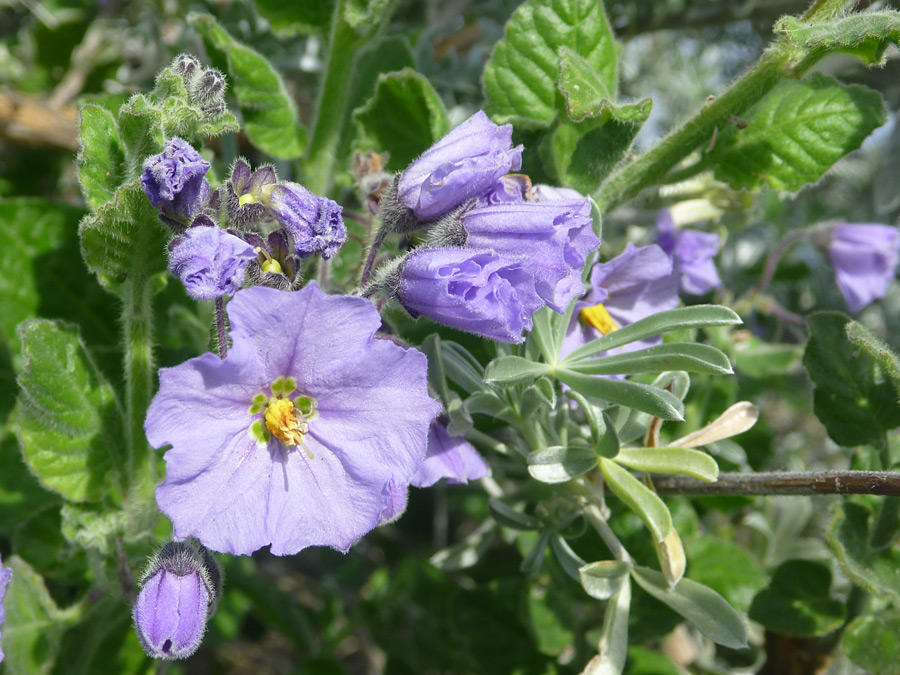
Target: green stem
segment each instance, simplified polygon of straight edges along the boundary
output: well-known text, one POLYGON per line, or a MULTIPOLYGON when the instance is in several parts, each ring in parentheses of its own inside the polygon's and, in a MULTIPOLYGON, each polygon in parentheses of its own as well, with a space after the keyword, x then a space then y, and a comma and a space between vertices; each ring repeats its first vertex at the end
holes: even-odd
POLYGON ((328 194, 332 186, 341 132, 346 115, 346 109, 354 63, 360 44, 352 28, 345 20, 345 0, 336 3, 332 19, 328 54, 316 107, 316 116, 308 150, 305 180, 306 185, 312 192, 322 195, 328 194))
MULTIPOLYGON (((594 195, 596 200, 604 211, 609 211, 647 187, 657 184, 689 153, 710 143, 717 128, 730 123, 729 118, 743 113, 761 99, 784 77, 801 77, 823 54, 807 55, 783 39, 779 39, 765 52, 756 65, 722 94, 708 103, 694 116, 633 162, 621 165, 607 178, 594 195)), ((817 0, 801 18, 805 21, 826 20, 841 12, 847 6, 855 4, 855 0, 817 0)))
POLYGON ((141 275, 136 274, 125 284, 123 295, 122 321, 125 339, 126 410, 126 441, 127 447, 126 486, 133 488, 148 478, 152 481, 155 472, 144 430, 145 417, 153 392, 154 373, 151 286, 141 275))

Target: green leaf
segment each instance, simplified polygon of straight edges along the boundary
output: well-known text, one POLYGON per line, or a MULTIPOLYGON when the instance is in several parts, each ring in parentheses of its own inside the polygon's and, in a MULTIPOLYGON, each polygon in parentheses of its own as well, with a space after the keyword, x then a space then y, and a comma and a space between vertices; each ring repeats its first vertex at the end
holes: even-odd
POLYGON ((55 322, 35 319, 24 322, 19 329, 26 366, 18 380, 21 391, 19 399, 18 434, 25 460, 43 485, 73 501, 97 500, 109 493, 110 485, 107 475, 122 465, 122 458, 117 456, 122 447, 122 415, 113 391, 96 369, 77 333, 55 322))
POLYGON ((306 131, 299 122, 296 107, 280 76, 264 56, 238 42, 209 15, 189 15, 188 20, 201 35, 210 58, 216 66, 228 74, 232 92, 237 99, 247 137, 258 147, 272 156, 283 159, 292 159, 300 156, 306 144, 306 131))
POLYGON ((788 344, 775 344, 763 341, 755 336, 735 344, 734 357, 734 367, 736 371, 753 378, 779 377, 797 370, 800 366, 800 361, 803 351, 801 346, 788 344))
POLYGON ((732 649, 747 648, 747 627, 742 617, 717 593, 708 587, 684 577, 671 589, 662 573, 648 568, 637 566, 632 570, 632 577, 650 595, 667 605, 688 620, 703 634, 717 643, 732 649))
POLYGON ((580 582, 586 593, 595 599, 608 600, 620 590, 627 579, 632 567, 631 563, 620 561, 601 561, 584 565, 579 570, 580 582))
MULTIPOLYGON (((607 412, 621 444, 629 443, 644 435, 650 422, 651 414, 626 407, 615 407, 607 412)), ((687 373, 680 371, 661 373, 652 384, 654 388, 668 390, 680 400, 683 401, 690 387, 690 379, 687 373)))
POLYGON ((896 546, 874 550, 869 546, 870 530, 870 512, 865 506, 849 501, 845 501, 834 506, 835 517, 828 529, 826 538, 829 546, 835 554, 845 574, 853 581, 869 590, 872 594, 883 597, 887 594, 894 603, 900 602, 900 547, 896 546))
POLYGON ((319 0, 315 2, 285 2, 281 0, 255 0, 255 6, 260 15, 268 21, 274 33, 280 36, 294 36, 298 34, 325 34, 328 30, 337 0, 319 0))
POLYGON ((769 586, 755 597, 749 611, 749 617, 774 632, 790 635, 807 637, 822 636, 840 627, 844 621, 846 612, 843 602, 832 599, 830 594, 832 581, 831 570, 823 564, 807 560, 798 559, 785 562, 776 569, 769 586))
POLYGON ((714 482, 717 478, 719 470, 715 460, 704 452, 685 448, 669 447, 655 447, 637 448, 627 447, 620 449, 619 453, 613 459, 617 463, 634 470, 655 473, 688 475, 705 481, 714 482))
POLYGON ((820 312, 808 318, 810 334, 803 361, 815 385, 814 396, 814 412, 825 426, 830 437, 838 444, 849 447, 869 443, 880 443, 886 431, 900 425, 900 405, 891 383, 875 381, 875 361, 869 354, 848 340, 845 329, 851 318, 838 312, 820 312))
POLYGON ((738 129, 732 124, 727 131, 720 129, 716 144, 706 158, 715 166, 716 177, 737 188, 757 189, 766 183, 776 189, 798 190, 806 184, 817 181, 837 160, 858 147, 871 132, 885 122, 885 111, 881 96, 876 92, 861 86, 847 86, 817 73, 805 80, 786 80, 780 83, 745 115, 746 126, 738 129))
POLYGON ((892 10, 854 13, 825 22, 809 23, 803 22, 793 17, 785 17, 774 26, 774 31, 786 36, 790 42, 813 55, 841 52, 855 55, 867 64, 883 65, 885 61, 883 55, 886 48, 891 44, 900 44, 900 13, 892 10))
POLYGON ((550 367, 545 364, 536 362, 517 356, 504 356, 490 362, 485 370, 484 381, 490 384, 509 386, 516 384, 529 383, 550 372, 550 367))
POLYGON ((592 341, 569 354, 562 363, 567 366, 609 350, 635 341, 681 329, 715 326, 733 325, 742 323, 740 317, 730 308, 717 305, 698 305, 660 312, 613 331, 592 341))
POLYGON ((624 669, 628 650, 628 622, 631 603, 631 587, 630 580, 626 578, 620 590, 607 604, 604 616, 604 620, 598 645, 598 654, 589 661, 584 670, 582 675, 621 675, 624 669))
POLYGON ((511 122, 518 128, 547 128, 557 118, 557 84, 560 68, 558 49, 565 47, 584 59, 588 67, 596 73, 605 90, 615 95, 617 87, 617 61, 620 48, 616 43, 602 4, 593 0, 529 0, 518 8, 507 23, 504 36, 497 44, 485 68, 484 83, 487 113, 499 123, 511 122))
POLYGON ((89 105, 81 108, 79 115, 79 137, 81 148, 77 158, 78 174, 85 200, 94 209, 111 200, 120 184, 125 180, 126 174, 125 155, 119 139, 117 124, 111 112, 99 106, 89 105))
POLYGON ((562 370, 556 373, 559 379, 571 388, 589 398, 597 399, 642 411, 663 419, 683 420, 684 406, 680 398, 669 392, 650 385, 640 383, 597 376, 585 375, 567 370, 562 370))
POLYGON ((600 458, 600 467, 607 484, 611 491, 644 521, 656 541, 663 541, 672 528, 671 514, 665 504, 655 492, 649 488, 627 471, 611 460, 600 458))
POLYGON ((490 499, 488 505, 492 516, 500 525, 514 529, 527 531, 530 530, 537 530, 543 528, 543 522, 536 518, 516 509, 499 499, 490 499))
POLYGON ((845 331, 849 340, 860 347, 873 358, 893 384, 895 391, 900 393, 900 357, 882 340, 873 334, 863 325, 855 321, 851 321, 845 325, 845 331))
POLYGON ((468 393, 484 390, 484 369, 477 359, 461 345, 455 342, 443 339, 440 344, 441 348, 442 360, 447 378, 468 393))
POLYGON ((676 342, 664 344, 636 351, 582 360, 566 365, 568 370, 584 374, 597 375, 656 373, 671 370, 712 374, 729 374, 733 372, 727 356, 717 348, 705 344, 676 342))
POLYGON ((79 225, 83 257, 90 270, 97 275, 102 285, 113 291, 130 279, 136 278, 142 280, 166 270, 165 250, 168 234, 158 219, 158 212, 152 206, 141 188, 139 181, 135 180, 121 187, 116 193, 113 201, 106 203, 95 213, 87 215, 79 225))
POLYGON ((135 179, 146 157, 162 152, 164 141, 162 112, 158 109, 142 94, 135 94, 122 107, 119 112, 118 123, 120 138, 130 170, 128 178, 135 179))
POLYGON ((550 537, 549 542, 557 561, 565 572, 573 579, 580 583, 580 568, 587 564, 584 560, 579 557, 572 549, 564 538, 560 534, 555 534, 550 537))
POLYGON ((365 40, 370 38, 381 29, 382 25, 389 19, 397 4, 397 0, 343 0, 344 21, 354 30, 358 39, 365 40))
POLYGON ((455 571, 468 568, 476 564, 486 552, 489 547, 493 537, 495 525, 492 521, 488 520, 464 539, 458 543, 437 552, 428 560, 431 564, 445 571, 455 571))
POLYGON ((4 600, 6 617, 2 629, 5 672, 11 675, 33 675, 49 673, 54 664, 59 647, 61 636, 66 626, 65 619, 48 592, 43 580, 26 562, 16 555, 3 562, 11 568, 12 574, 4 600))
POLYGON ((690 539, 687 544, 690 577, 694 580, 708 586, 720 594, 732 605, 742 612, 749 608, 754 596, 766 585, 767 577, 760 565, 752 555, 743 548, 726 539, 710 536, 703 536, 690 539))
POLYGON ((531 476, 537 480, 547 483, 559 483, 568 481, 589 471, 597 465, 598 458, 596 452, 591 448, 580 446, 565 447, 561 446, 554 446, 533 451, 527 456, 528 470, 531 476))
POLYGON ((387 168, 395 170, 403 169, 449 131, 449 125, 443 103, 427 78, 410 68, 406 68, 398 72, 379 75, 373 95, 364 106, 352 112, 357 134, 356 148, 362 150, 388 151, 390 156, 387 168))
POLYGON ((152 529, 159 516, 152 508, 143 507, 136 510, 127 510, 111 508, 103 504, 70 504, 65 504, 62 510, 62 533, 67 540, 79 548, 96 550, 106 556, 114 556, 116 549, 116 538, 129 542, 144 539, 148 541, 152 538, 152 529))
POLYGON ((900 612, 895 608, 873 615, 858 616, 848 627, 842 640, 842 647, 849 658, 857 665, 869 672, 884 675, 900 675, 900 661, 896 658, 900 651, 900 612))

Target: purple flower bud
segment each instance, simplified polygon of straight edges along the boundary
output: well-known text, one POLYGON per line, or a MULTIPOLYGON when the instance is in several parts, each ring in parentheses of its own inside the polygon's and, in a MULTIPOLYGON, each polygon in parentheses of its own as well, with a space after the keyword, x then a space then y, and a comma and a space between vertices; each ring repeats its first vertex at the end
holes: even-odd
POLYGON ((543 303, 535 290, 534 279, 520 262, 508 260, 489 250, 450 248, 416 249, 403 261, 397 290, 398 300, 414 316, 423 315, 452 327, 493 339, 517 343, 523 342, 522 331, 531 329, 532 323, 531 316, 543 303))
POLYGON ((202 640, 208 618, 215 606, 219 591, 220 573, 214 559, 205 551, 201 552, 185 541, 169 543, 151 560, 141 582, 141 590, 133 612, 137 634, 147 654, 153 658, 168 660, 185 659, 194 653, 202 640))
POLYGON ((498 126, 492 123, 483 111, 479 111, 447 134, 416 160, 401 174, 398 184, 399 199, 422 221, 433 220, 492 187, 502 175, 521 168, 522 145, 511 148, 512 125, 498 126))
POLYGON ((329 199, 315 195, 302 185, 286 181, 273 186, 265 202, 291 237, 298 257, 304 258, 320 253, 324 259, 332 258, 347 239, 347 231, 341 216, 342 210, 341 206, 329 199))
POLYGON ((600 240, 593 234, 590 203, 585 197, 574 200, 551 202, 527 202, 502 204, 473 209, 463 214, 461 220, 467 236, 466 245, 472 248, 492 249, 507 259, 518 261, 534 278, 536 291, 546 304, 557 312, 564 313, 570 302, 584 292, 581 275, 588 254, 599 246, 600 240))
POLYGON ((900 232, 897 227, 875 224, 841 224, 835 226, 828 251, 830 260, 835 272, 836 281, 851 313, 855 314, 877 299, 884 297, 888 287, 893 279, 900 254, 900 232))
POLYGON ((190 296, 197 300, 211 300, 227 295, 233 295, 242 285, 248 263, 258 257, 253 247, 239 238, 216 227, 193 227, 187 229, 184 235, 175 239, 170 246, 169 268, 173 275, 181 280, 190 296))
MULTIPOLYGON (((2 559, 0 559, 0 625, 1 627, 5 620, 5 611, 3 602, 7 587, 12 574, 10 569, 2 567, 2 559)), ((2 649, 0 649, 0 662, 3 662, 4 655, 2 649)))
POLYGON ((704 294, 722 285, 713 258, 717 253, 721 243, 720 237, 714 234, 676 228, 670 209, 661 209, 657 214, 657 232, 656 243, 672 258, 676 270, 680 275, 680 285, 683 292, 696 295, 704 294))
POLYGON ((152 205, 159 210, 163 215, 184 225, 189 225, 195 217, 201 213, 209 200, 211 191, 206 175, 210 166, 190 144, 178 138, 173 138, 165 142, 164 152, 146 159, 141 180, 143 189, 152 205))
POLYGON ((411 485, 422 488, 429 487, 444 477, 449 484, 464 484, 471 480, 475 480, 492 474, 490 468, 483 458, 474 447, 462 438, 450 436, 444 424, 436 421, 430 426, 426 456, 418 471, 411 481, 411 485))

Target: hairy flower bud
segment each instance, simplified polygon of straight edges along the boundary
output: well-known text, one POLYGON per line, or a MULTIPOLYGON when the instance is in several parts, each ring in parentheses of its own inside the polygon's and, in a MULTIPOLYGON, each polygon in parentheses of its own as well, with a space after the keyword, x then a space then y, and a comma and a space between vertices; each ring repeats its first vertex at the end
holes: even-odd
POLYGON ((226 86, 226 81, 224 75, 216 69, 206 69, 193 78, 188 89, 190 100, 201 107, 201 111, 208 117, 218 117, 225 112, 224 94, 226 86))
POLYGON ((202 70, 202 66, 196 58, 189 54, 180 54, 174 60, 171 66, 174 71, 181 77, 186 89, 188 89, 190 84, 197 73, 202 70))
POLYGON ((140 584, 141 588, 133 613, 137 634, 147 654, 154 658, 168 660, 185 659, 194 653, 201 643, 208 619, 214 610, 221 588, 221 571, 209 552, 186 541, 169 542, 149 563, 140 584))
POLYGON ((142 188, 152 205, 160 211, 165 222, 173 221, 177 227, 190 225, 194 218, 202 212, 210 199, 211 189, 206 177, 210 166, 191 145, 179 138, 173 138, 166 141, 163 152, 148 158, 145 162, 141 179, 142 188))
POLYGON ((190 227, 183 235, 173 240, 170 245, 169 268, 173 275, 181 280, 190 296, 197 300, 209 300, 233 294, 242 286, 248 263, 258 257, 254 248, 243 240, 216 227, 190 227))

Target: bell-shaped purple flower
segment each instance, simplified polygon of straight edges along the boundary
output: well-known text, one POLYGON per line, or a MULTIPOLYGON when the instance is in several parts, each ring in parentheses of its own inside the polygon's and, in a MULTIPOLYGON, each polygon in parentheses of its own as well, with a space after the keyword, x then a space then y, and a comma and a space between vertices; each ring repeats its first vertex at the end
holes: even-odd
MULTIPOLYGON (((624 252, 606 263, 599 263, 591 270, 590 289, 584 298, 576 303, 574 316, 564 340, 561 355, 565 356, 586 343, 621 327, 658 312, 675 308, 678 304, 679 277, 669 256, 657 244, 638 248, 629 242, 624 252)), ((618 349, 623 352, 632 351, 657 344, 660 338, 651 338, 627 344, 618 349)))
POLYGON ((498 126, 491 122, 483 111, 479 111, 447 134, 411 164, 401 175, 397 186, 399 199, 422 221, 432 220, 488 190, 507 172, 520 170, 522 146, 511 147, 512 125, 498 126))
MULTIPOLYGON (((2 559, 0 559, 0 628, 5 620, 5 611, 3 603, 7 587, 12 574, 11 570, 2 566, 2 559)), ((0 662, 2 662, 4 657, 3 649, 0 649, 0 662)))
POLYGON ((535 290, 534 278, 519 261, 509 261, 491 250, 451 248, 425 248, 416 250, 406 257, 401 268, 397 294, 399 302, 414 316, 422 315, 452 327, 496 340, 518 343, 523 342, 522 331, 531 329, 532 323, 531 316, 543 303, 535 290))
POLYGON ((217 227, 200 226, 188 228, 185 234, 175 239, 170 246, 169 268, 173 275, 181 280, 190 296, 197 300, 211 300, 227 295, 232 295, 241 288, 248 263, 258 257, 253 247, 241 239, 217 227))
POLYGON ((302 185, 290 182, 284 182, 272 186, 268 195, 264 202, 269 208, 292 238, 297 256, 304 258, 319 254, 326 260, 334 256, 347 239, 347 231, 342 219, 342 207, 335 202, 329 199, 315 195, 302 185))
POLYGON ((208 619, 215 606, 219 591, 220 574, 216 563, 187 542, 169 542, 150 562, 141 582, 141 588, 133 613, 136 630, 141 643, 149 657, 166 660, 185 659, 194 653, 201 643, 208 619))
POLYGON ((676 270, 680 275, 680 285, 683 292, 696 295, 702 295, 722 285, 713 259, 722 243, 720 237, 715 234, 677 228, 669 209, 661 209, 657 214, 657 231, 656 244, 672 257, 676 270))
POLYGON ((841 224, 835 226, 828 252, 838 286, 845 299, 851 313, 855 314, 876 300, 883 297, 894 277, 900 254, 900 231, 897 227, 875 224, 841 224))
POLYGON ((564 313, 570 302, 584 292, 581 275, 588 254, 599 246, 600 240, 593 234, 590 202, 584 197, 577 200, 546 202, 528 202, 501 204, 473 209, 462 214, 461 222, 467 236, 466 245, 472 248, 493 250, 509 260, 517 260, 533 276, 537 293, 546 304, 557 312, 564 313))
POLYGON ((224 361, 211 352, 160 372, 160 387, 148 410, 145 429, 152 447, 173 446, 165 453, 166 477, 156 492, 158 506, 172 520, 176 538, 195 537, 211 550, 245 555, 269 544, 274 555, 291 555, 308 546, 330 546, 343 551, 378 524, 388 502, 387 484, 407 485, 424 458, 428 429, 440 406, 428 396, 424 354, 373 337, 382 320, 371 302, 358 297, 325 295, 314 282, 295 293, 257 286, 239 291, 227 305, 232 344, 224 361))
POLYGON ((547 202, 570 201, 585 199, 583 195, 571 188, 560 187, 543 184, 539 184, 534 186, 531 191, 531 201, 540 202, 547 202))
POLYGON ((210 166, 192 146, 180 138, 172 138, 165 142, 163 152, 147 159, 144 165, 141 180, 142 187, 152 205, 160 211, 162 215, 183 226, 189 225, 203 210, 210 198, 211 189, 206 177, 210 166))
POLYGON ((421 488, 430 487, 443 478, 450 484, 465 484, 470 480, 476 480, 491 474, 491 468, 476 449, 463 438, 450 436, 444 423, 434 421, 429 431, 427 452, 424 461, 410 483, 414 486, 421 488))

